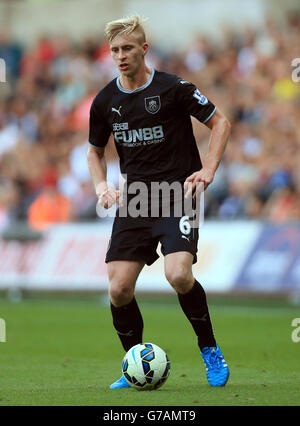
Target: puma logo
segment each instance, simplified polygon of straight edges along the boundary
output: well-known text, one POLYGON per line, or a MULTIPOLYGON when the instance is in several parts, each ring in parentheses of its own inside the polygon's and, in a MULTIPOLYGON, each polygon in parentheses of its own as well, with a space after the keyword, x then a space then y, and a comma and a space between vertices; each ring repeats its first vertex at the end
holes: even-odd
POLYGON ((206 321, 207 313, 205 313, 201 318, 193 317, 190 318, 190 320, 197 321, 206 321))
POLYGON ((130 337, 133 336, 133 330, 128 331, 130 332, 124 333, 120 332, 117 330, 116 330, 119 335, 130 337))
POLYGON ((117 112, 115 113, 119 114, 120 118, 121 116, 120 109, 123 107, 121 106, 117 109, 113 107, 112 108, 112 112, 117 112))
POLYGON ((188 237, 184 235, 182 235, 182 238, 186 239, 189 243, 190 242, 189 237, 188 237))

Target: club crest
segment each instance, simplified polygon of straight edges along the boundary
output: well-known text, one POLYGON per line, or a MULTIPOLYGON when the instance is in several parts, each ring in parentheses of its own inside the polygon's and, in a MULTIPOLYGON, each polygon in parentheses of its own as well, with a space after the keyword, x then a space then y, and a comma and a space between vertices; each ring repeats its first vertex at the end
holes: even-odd
POLYGON ((145 105, 146 111, 152 114, 153 114, 157 113, 160 109, 161 107, 160 96, 155 96, 151 97, 145 98, 145 105))

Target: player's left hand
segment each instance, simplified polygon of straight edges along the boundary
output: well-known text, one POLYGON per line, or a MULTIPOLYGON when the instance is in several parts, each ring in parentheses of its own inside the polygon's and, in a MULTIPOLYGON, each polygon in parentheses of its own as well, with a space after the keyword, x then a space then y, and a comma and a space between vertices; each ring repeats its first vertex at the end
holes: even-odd
POLYGON ((193 194, 193 198, 195 198, 196 194, 205 190, 213 180, 214 178, 214 173, 211 169, 203 168, 199 171, 195 172, 190 176, 187 178, 184 184, 184 188, 186 192, 185 197, 186 198, 187 198, 193 194))

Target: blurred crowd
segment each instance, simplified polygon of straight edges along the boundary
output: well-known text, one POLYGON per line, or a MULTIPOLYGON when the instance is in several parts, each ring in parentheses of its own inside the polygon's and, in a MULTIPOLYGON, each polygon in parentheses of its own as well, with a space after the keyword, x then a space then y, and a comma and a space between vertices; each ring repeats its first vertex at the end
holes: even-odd
MULTIPOLYGON (((224 30, 222 41, 215 41, 200 35, 184 51, 176 52, 161 51, 158 45, 152 46, 146 60, 151 67, 176 74, 186 80, 192 82, 226 114, 232 123, 232 132, 224 157, 213 182, 207 190, 205 200, 206 218, 231 219, 256 219, 280 222, 300 220, 300 83, 292 80, 292 59, 299 57, 300 18, 296 14, 287 17, 285 24, 279 27, 269 18, 261 29, 245 28, 243 32, 236 33, 229 29, 224 30)), ((8 32, 2 31, 0 35, 0 57, 6 61, 7 82, 0 84, 0 229, 19 220, 27 221, 34 229, 44 229, 49 223, 58 222, 100 220, 96 214, 96 198, 86 162, 89 110, 93 98, 101 88, 117 75, 107 43, 95 35, 76 43, 66 36, 42 37, 32 46, 25 46, 11 38, 8 32)), ((119 165, 114 145, 111 138, 107 150, 108 180, 116 185, 119 180, 119 165)), ((209 130, 193 119, 194 130, 200 151, 203 157, 208 149, 209 130)))

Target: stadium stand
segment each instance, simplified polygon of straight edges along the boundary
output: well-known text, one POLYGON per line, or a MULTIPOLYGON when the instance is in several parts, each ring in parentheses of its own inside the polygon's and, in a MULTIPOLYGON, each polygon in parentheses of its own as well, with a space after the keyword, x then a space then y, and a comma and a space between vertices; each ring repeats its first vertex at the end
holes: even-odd
MULTIPOLYGON (((206 192, 206 217, 222 219, 266 219, 278 223, 300 219, 300 178, 298 153, 300 146, 300 84, 292 80, 291 60, 299 56, 300 20, 297 16, 287 16, 284 31, 269 18, 261 31, 246 28, 242 34, 226 29, 221 46, 200 35, 183 53, 161 53, 157 46, 152 46, 148 59, 149 66, 174 73, 195 84, 228 115, 232 123, 232 135, 223 161, 212 184, 206 192)), ((0 35, 0 57, 6 61, 8 84, 1 94, 0 113, 0 230, 18 220, 29 221, 35 205, 39 202, 50 182, 56 196, 64 200, 63 213, 51 216, 54 221, 84 221, 99 220, 95 208, 96 200, 87 169, 86 156, 89 110, 92 99, 99 90, 116 75, 107 44, 99 38, 92 36, 76 43, 66 36, 42 37, 35 44, 25 48, 3 31, 0 35)), ((119 172, 115 148, 111 140, 108 153, 109 181, 118 182, 119 172)), ((205 127, 194 121, 195 132, 200 151, 204 152, 207 146, 209 132, 205 127)))

